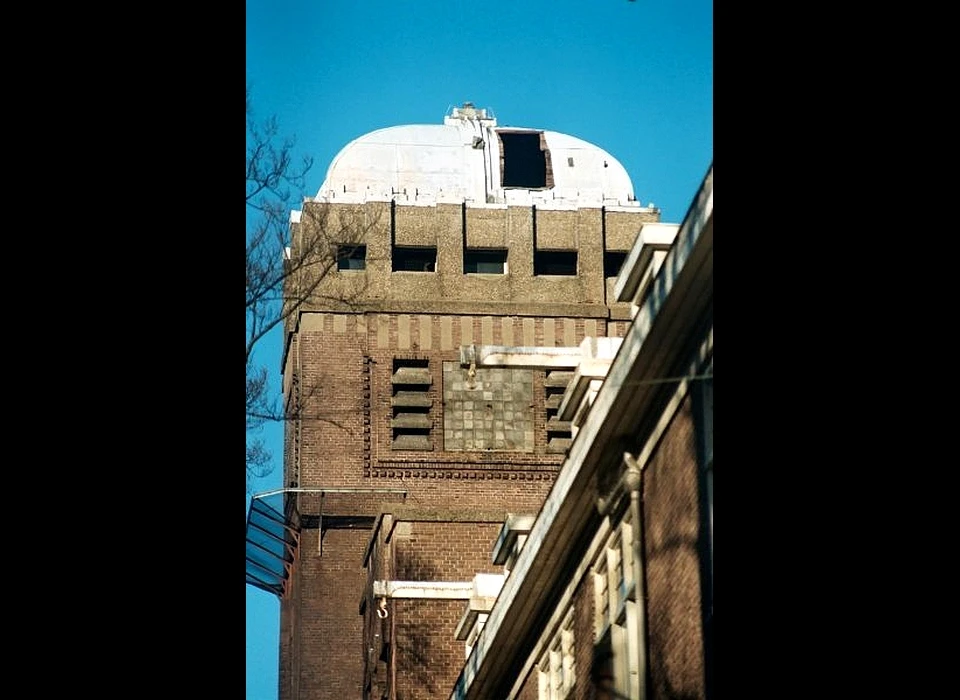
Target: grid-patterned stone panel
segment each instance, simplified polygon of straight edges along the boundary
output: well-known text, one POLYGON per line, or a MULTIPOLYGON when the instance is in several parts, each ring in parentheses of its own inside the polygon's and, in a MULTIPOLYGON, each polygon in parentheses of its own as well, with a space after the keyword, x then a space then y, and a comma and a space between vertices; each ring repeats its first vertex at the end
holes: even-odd
POLYGON ((444 449, 448 451, 493 451, 534 452, 533 374, 530 370, 507 368, 475 368, 475 375, 455 362, 443 362, 444 430, 444 449))

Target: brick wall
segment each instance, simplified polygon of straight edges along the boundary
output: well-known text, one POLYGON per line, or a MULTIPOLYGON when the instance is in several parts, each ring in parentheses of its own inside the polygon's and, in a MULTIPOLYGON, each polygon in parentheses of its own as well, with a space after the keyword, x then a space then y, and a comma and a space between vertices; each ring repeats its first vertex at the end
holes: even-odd
POLYGON ((299 630, 300 586, 301 579, 299 575, 293 575, 290 580, 287 597, 282 600, 280 607, 279 680, 279 700, 291 700, 299 697, 299 674, 301 650, 299 630))
POLYGON ((308 698, 319 700, 341 700, 361 697, 363 661, 362 638, 362 619, 358 613, 359 596, 365 581, 362 559, 367 540, 368 531, 329 530, 324 533, 323 556, 318 555, 317 530, 309 530, 302 533, 299 564, 301 593, 296 610, 299 620, 294 649, 299 652, 299 675, 289 687, 291 691, 298 687, 299 695, 281 694, 281 698, 296 700, 308 698))
POLYGON ((396 700, 435 700, 447 698, 465 659, 463 642, 455 640, 455 630, 466 606, 463 600, 440 600, 400 599, 392 601, 391 607, 396 619, 394 643, 396 647, 396 700))
POLYGON ((536 670, 535 667, 532 672, 527 677, 517 698, 517 700, 539 700, 538 681, 536 670))
POLYGON ((478 573, 502 573, 504 567, 491 564, 491 553, 502 525, 502 521, 492 523, 468 522, 418 522, 406 523, 409 529, 395 528, 393 536, 395 556, 395 580, 432 581, 470 581, 478 573))
POLYGON ((591 667, 593 660, 595 620, 595 606, 593 584, 593 577, 588 573, 580 582, 574 595, 575 615, 575 659, 576 683, 571 700, 593 700, 595 693, 591 680, 591 667))
MULTIPOLYGON (((443 448, 443 361, 459 361, 460 344, 575 345, 586 335, 622 335, 627 324, 592 318, 552 318, 399 314, 322 314, 304 314, 286 363, 287 373, 297 372, 303 403, 299 432, 288 430, 286 484, 307 488, 405 489, 408 495, 352 494, 300 495, 300 514, 330 518, 364 515, 375 517, 386 502, 401 502, 408 506, 498 513, 496 521, 485 524, 445 523, 413 523, 410 539, 395 541, 400 558, 391 579, 469 581, 478 572, 500 572, 489 563, 493 545, 506 513, 536 513, 552 485, 563 456, 546 452, 543 372, 535 372, 533 389, 534 443, 533 452, 445 452, 443 448), (394 357, 427 358, 433 381, 430 387, 433 451, 392 451, 392 373, 394 357)), ((318 553, 318 524, 305 523, 288 599, 282 603, 280 665, 281 700, 342 700, 362 697, 364 678, 364 620, 358 608, 368 581, 362 561, 371 530, 325 530, 322 556, 318 553)), ((425 627, 420 643, 409 637, 403 663, 410 667, 416 650, 426 644, 444 654, 433 683, 452 684, 464 660, 464 644, 453 637, 464 608, 464 601, 435 601, 419 610, 425 627)), ((439 697, 425 692, 412 679, 403 690, 411 697, 439 697)), ((387 681, 382 668, 372 674, 378 688, 387 681)), ((417 605, 424 601, 405 601, 404 605, 417 605)))
MULTIPOLYGON (((456 628, 467 607, 466 599, 443 600, 391 598, 385 604, 390 616, 383 620, 376 614, 380 603, 370 592, 373 580, 470 582, 476 573, 502 573, 503 567, 491 564, 491 552, 502 525, 502 518, 488 515, 481 520, 470 521, 469 515, 446 511, 431 511, 428 516, 433 520, 417 520, 415 515, 400 517, 386 516, 375 535, 368 564, 368 598, 364 616, 367 630, 368 664, 365 672, 372 689, 384 694, 394 684, 398 698, 440 698, 448 694, 465 660, 465 643, 456 639, 456 628), (455 522, 449 518, 465 518, 455 522)), ((371 693, 370 697, 379 699, 379 695, 371 693)))
POLYGON ((487 478, 469 471, 481 465, 485 470, 533 472, 514 477, 530 481, 551 480, 562 457, 546 451, 544 372, 533 372, 534 450, 530 452, 475 451, 443 453, 443 362, 459 362, 459 345, 473 343, 560 346, 577 345, 587 335, 623 335, 625 323, 581 318, 543 319, 514 317, 394 315, 381 314, 361 315, 316 314, 305 317, 290 370, 299 372, 304 405, 298 444, 300 466, 287 472, 299 475, 299 486, 364 486, 366 477, 389 478, 437 478, 425 470, 448 467, 462 472, 449 478, 487 478), (433 402, 429 412, 433 450, 416 452, 391 450, 394 434, 391 426, 394 358, 428 360, 433 382, 424 393, 433 402))
POLYGON ((699 563, 700 516, 698 503, 697 464, 690 398, 688 397, 675 415, 658 448, 644 472, 643 486, 648 628, 652 700, 666 700, 679 697, 700 698, 705 697, 704 682, 703 641, 699 563))

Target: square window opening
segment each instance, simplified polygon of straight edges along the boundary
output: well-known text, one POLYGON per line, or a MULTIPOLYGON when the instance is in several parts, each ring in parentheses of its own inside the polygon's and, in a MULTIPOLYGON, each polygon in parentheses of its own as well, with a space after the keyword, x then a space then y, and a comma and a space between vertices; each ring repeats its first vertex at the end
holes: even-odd
POLYGON ((607 278, 613 278, 618 276, 627 257, 628 252, 624 251, 605 251, 604 256, 604 276, 607 278))
POLYGON ((577 276, 578 255, 577 251, 548 251, 536 250, 534 254, 534 275, 552 275, 577 276))
POLYGON ((337 270, 362 270, 366 268, 366 245, 339 245, 337 248, 337 270))
POLYGON ((436 272, 437 249, 433 247, 394 247, 392 253, 392 271, 415 272, 436 272))
POLYGON ((463 273, 468 274, 506 274, 508 270, 507 263, 507 249, 464 249, 464 266, 463 273))

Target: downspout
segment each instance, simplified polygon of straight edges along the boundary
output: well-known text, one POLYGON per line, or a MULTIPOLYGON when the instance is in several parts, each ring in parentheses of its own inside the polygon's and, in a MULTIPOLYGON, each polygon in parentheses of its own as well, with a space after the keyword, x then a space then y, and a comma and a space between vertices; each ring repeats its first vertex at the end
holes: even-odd
POLYGON ((643 525, 640 501, 642 490, 642 469, 634 457, 628 453, 624 453, 624 462, 626 470, 622 478, 624 486, 630 493, 630 505, 631 519, 634 524, 632 541, 633 551, 633 572, 637 609, 637 637, 639 688, 639 700, 645 700, 648 696, 647 680, 646 615, 646 599, 644 581, 643 552, 643 525))
MULTIPOLYGON (((302 483, 302 465, 301 456, 303 448, 302 421, 302 406, 303 386, 302 361, 300 349, 300 333, 298 329, 295 347, 296 359, 296 371, 297 375, 295 403, 296 418, 295 425, 296 434, 295 437, 297 447, 295 468, 296 470, 296 486, 300 487, 302 483)), ((299 514, 300 506, 300 500, 298 493, 296 507, 299 514)))
MULTIPOLYGON (((295 347, 296 357, 296 369, 297 375, 295 403, 296 419, 295 425, 296 433, 296 487, 300 487, 302 483, 302 474, 301 457, 303 449, 302 421, 302 406, 303 386, 302 361, 300 349, 301 340, 298 321, 298 328, 295 347)), ((298 573, 298 612, 297 633, 298 637, 297 652, 298 658, 302 659, 302 632, 303 623, 302 610, 303 597, 302 584, 302 568, 298 573)), ((300 494, 298 491, 295 496, 296 502, 295 508, 298 519, 300 519, 300 494)), ((298 691, 297 696, 299 700, 302 683, 300 678, 298 677, 298 691)), ((299 663, 298 675, 302 673, 302 660, 299 663)), ((303 553, 298 551, 298 556, 302 557, 303 553)), ((322 534, 318 530, 318 539, 322 534)), ((300 244, 302 245, 302 232, 300 244)))
POLYGON ((295 655, 297 665, 296 672, 296 700, 301 700, 303 662, 302 647, 303 607, 302 573, 298 571, 297 596, 296 631, 297 639, 295 655))
MULTIPOLYGON (((389 700, 397 700, 396 679, 397 673, 396 669, 397 665, 396 640, 396 604, 393 602, 390 618, 390 668, 389 691, 389 700)), ((389 562, 388 572, 391 578, 395 577, 396 571, 396 553, 393 540, 391 535, 388 552, 389 562)))
POLYGON ((397 696, 396 687, 396 614, 390 615, 390 632, 391 636, 390 649, 390 687, 389 700, 396 700, 397 696))
MULTIPOLYGON (((295 408, 296 413, 295 428, 295 443, 297 447, 295 458, 296 480, 295 487, 300 487, 302 483, 302 463, 301 456, 303 449, 302 421, 303 409, 302 405, 303 391, 302 357, 300 350, 301 339, 300 334, 299 309, 297 309, 295 356, 296 385, 295 408)), ((297 228, 299 255, 303 256, 303 224, 297 228)), ((297 291, 297 296, 300 297, 300 288, 302 284, 302 267, 298 270, 297 291)), ((300 511, 300 497, 298 492, 296 499, 296 508, 298 515, 300 511)))

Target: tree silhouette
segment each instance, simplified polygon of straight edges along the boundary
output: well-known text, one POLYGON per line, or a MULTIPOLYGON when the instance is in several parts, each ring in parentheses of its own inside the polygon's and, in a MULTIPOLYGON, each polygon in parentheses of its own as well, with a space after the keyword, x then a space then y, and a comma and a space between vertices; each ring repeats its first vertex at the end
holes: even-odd
POLYGON ((370 216, 355 209, 339 209, 332 214, 329 206, 304 206, 297 223, 292 222, 293 203, 306 205, 302 197, 306 177, 313 164, 310 157, 294 158, 294 138, 282 136, 275 116, 258 122, 254 117, 249 86, 246 93, 246 207, 246 471, 248 488, 251 477, 262 477, 270 472, 271 454, 260 435, 266 421, 301 420, 304 401, 319 392, 319 387, 298 387, 295 400, 282 405, 279 392, 272 390, 267 367, 258 361, 255 351, 270 333, 294 320, 303 305, 321 308, 347 308, 361 292, 362 286, 354 284, 344 293, 341 285, 322 283, 337 267, 337 260, 350 255, 373 222, 370 216))

